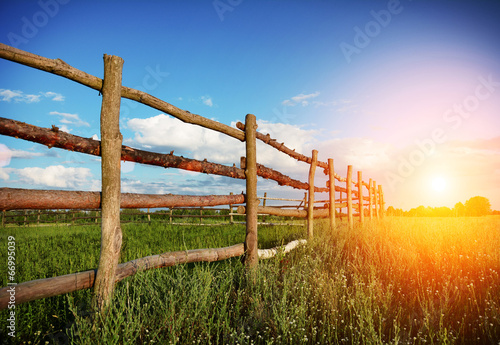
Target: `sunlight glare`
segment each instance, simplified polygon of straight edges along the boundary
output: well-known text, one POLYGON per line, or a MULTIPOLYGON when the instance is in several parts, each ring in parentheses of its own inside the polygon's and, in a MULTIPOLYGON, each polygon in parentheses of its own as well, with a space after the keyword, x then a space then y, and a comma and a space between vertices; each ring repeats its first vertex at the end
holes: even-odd
POLYGON ((435 177, 432 181, 432 187, 434 191, 439 192, 443 192, 446 188, 446 184, 447 186, 446 180, 442 177, 435 177))

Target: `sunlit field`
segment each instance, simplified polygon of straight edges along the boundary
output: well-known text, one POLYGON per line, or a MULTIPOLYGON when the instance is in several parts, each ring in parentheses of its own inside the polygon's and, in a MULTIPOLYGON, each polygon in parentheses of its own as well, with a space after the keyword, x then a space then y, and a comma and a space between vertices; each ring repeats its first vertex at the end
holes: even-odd
MULTIPOLYGON (((261 261, 255 275, 248 277, 239 259, 209 264, 190 264, 140 273, 117 284, 111 313, 105 318, 90 313, 91 290, 86 290, 17 306, 17 341, 26 343, 125 344, 366 344, 499 344, 500 337, 500 217, 472 218, 408 218, 388 217, 350 230, 341 222, 332 234, 324 222, 316 222, 314 240, 288 254, 261 261)), ((5 228, 1 233, 0 251, 5 259, 7 236, 16 236, 19 282, 70 273, 97 267, 100 229, 96 226, 81 227, 5 228)), ((123 226, 124 238, 122 261, 173 250, 226 246, 244 241, 244 226, 204 227, 176 227, 163 224, 127 224, 123 226)), ((305 236, 305 229, 298 227, 263 227, 259 228, 259 248, 267 248, 305 236)), ((1 311, 0 336, 6 343, 6 311, 1 311)), ((2 287, 7 284, 5 270, 1 277, 2 287)))

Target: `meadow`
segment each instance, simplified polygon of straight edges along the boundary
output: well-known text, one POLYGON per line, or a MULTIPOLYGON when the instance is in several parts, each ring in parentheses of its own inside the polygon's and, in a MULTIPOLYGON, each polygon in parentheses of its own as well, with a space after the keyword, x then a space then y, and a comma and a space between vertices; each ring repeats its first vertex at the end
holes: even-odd
MULTIPOLYGON (((117 284, 112 308, 105 318, 90 311, 91 289, 17 305, 16 339, 8 338, 6 326, 7 311, 0 311, 0 337, 2 343, 54 344, 500 344, 500 217, 488 217, 445 218, 387 217, 349 230, 344 221, 332 233, 325 222, 316 221, 314 239, 290 253, 261 261, 253 274, 249 276, 238 258, 216 263, 190 264, 142 272, 117 284)), ((7 236, 16 236, 17 276, 18 282, 60 275, 98 267, 100 228, 96 226, 74 227, 2 228, 0 235, 0 256, 6 261, 7 236)), ((245 225, 219 226, 176 226, 153 223, 149 224, 124 224, 121 262, 167 251, 226 246, 244 241, 245 225)), ((306 236, 304 227, 259 226, 259 248, 268 248, 306 236)), ((7 271, 2 269, 1 286, 7 285, 7 271)))

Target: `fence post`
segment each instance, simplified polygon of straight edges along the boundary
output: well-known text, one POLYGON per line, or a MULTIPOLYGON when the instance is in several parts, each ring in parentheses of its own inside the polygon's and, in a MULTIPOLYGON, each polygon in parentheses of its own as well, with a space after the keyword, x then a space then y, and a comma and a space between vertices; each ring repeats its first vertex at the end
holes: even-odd
POLYGON ((119 127, 119 119, 121 96, 121 86, 123 61, 120 57, 109 55, 104 55, 104 76, 102 88, 101 123, 101 156, 102 186, 101 207, 102 211, 101 238, 101 246, 99 263, 94 285, 94 296, 93 305, 99 311, 106 310, 113 296, 116 268, 118 264, 122 240, 122 234, 120 224, 120 166, 122 138, 119 127))
MULTIPOLYGON (((342 191, 340 191, 339 194, 339 203, 342 203, 343 201, 342 195, 342 191)), ((339 217, 339 218, 342 223, 342 211, 343 207, 340 208, 339 217)))
POLYGON ((368 189, 369 193, 369 217, 371 221, 373 218, 373 201, 372 184, 372 180, 370 177, 369 181, 369 185, 368 189))
POLYGON ((359 207, 358 205, 359 211, 359 220, 362 225, 364 222, 364 206, 363 191, 362 176, 362 172, 360 171, 358 171, 358 178, 357 185, 358 191, 359 207))
MULTIPOLYGON (((231 203, 229 206, 230 222, 230 224, 233 224, 233 206, 231 203)), ((230 192, 230 195, 233 195, 233 192, 230 192)))
POLYGON ((379 203, 380 213, 380 217, 383 218, 385 214, 384 198, 382 189, 382 185, 378 185, 379 203))
POLYGON ((330 230, 333 231, 335 226, 336 219, 335 218, 335 186, 334 167, 334 163, 333 159, 329 158, 328 161, 329 181, 328 186, 329 190, 330 210, 329 208, 330 220, 330 230))
POLYGON ((247 267, 255 267, 258 263, 258 249, 257 220, 259 199, 257 197, 257 181, 256 138, 256 131, 257 127, 255 114, 247 114, 245 120, 245 134, 246 156, 246 164, 245 168, 246 180, 246 236, 244 245, 245 255, 244 262, 247 267))
MULTIPOLYGON (((263 203, 264 208, 266 205, 267 196, 267 192, 264 192, 263 203)), ((262 218, 262 222, 264 222, 265 224, 266 219, 266 215, 263 215, 262 218)))
POLYGON ((379 219, 379 212, 378 199, 377 186, 376 181, 373 181, 373 188, 374 200, 375 214, 377 219, 379 219))
POLYGON ((348 222, 349 228, 352 229, 353 227, 353 220, 352 199, 352 165, 348 165, 347 170, 346 192, 347 196, 347 204, 348 222))
POLYGON ((308 238, 311 239, 313 238, 314 212, 314 180, 317 162, 317 158, 318 150, 312 150, 312 157, 308 180, 309 186, 308 194, 307 217, 308 238))

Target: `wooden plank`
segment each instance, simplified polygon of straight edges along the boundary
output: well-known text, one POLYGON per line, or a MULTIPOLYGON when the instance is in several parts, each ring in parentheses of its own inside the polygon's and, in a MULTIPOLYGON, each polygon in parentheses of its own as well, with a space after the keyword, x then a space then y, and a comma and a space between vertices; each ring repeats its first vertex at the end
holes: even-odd
POLYGON ((374 203, 376 218, 378 219, 380 218, 379 211, 378 200, 377 185, 376 181, 373 181, 373 185, 374 203))
POLYGON ((244 245, 245 253, 245 257, 244 262, 247 267, 255 267, 258 263, 258 240, 257 229, 258 215, 257 208, 260 200, 257 197, 257 170, 256 147, 256 139, 255 135, 257 127, 256 118, 253 114, 247 114, 245 122, 246 164, 245 170, 246 178, 246 236, 244 245))

